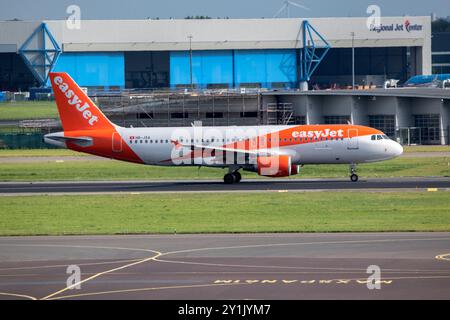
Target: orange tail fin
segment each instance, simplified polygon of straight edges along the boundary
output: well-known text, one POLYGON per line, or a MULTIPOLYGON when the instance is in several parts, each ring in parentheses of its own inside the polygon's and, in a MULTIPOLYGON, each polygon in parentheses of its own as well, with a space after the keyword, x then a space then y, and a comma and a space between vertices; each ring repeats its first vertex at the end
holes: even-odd
POLYGON ((50 73, 50 77, 58 110, 64 131, 83 130, 90 130, 113 129, 114 125, 109 121, 101 111, 67 73, 50 73))

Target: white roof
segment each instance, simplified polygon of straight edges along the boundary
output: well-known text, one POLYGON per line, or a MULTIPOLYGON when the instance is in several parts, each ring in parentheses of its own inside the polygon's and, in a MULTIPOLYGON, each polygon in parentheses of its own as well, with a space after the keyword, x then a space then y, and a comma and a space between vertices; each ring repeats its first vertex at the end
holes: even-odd
MULTIPOLYGON (((246 49, 294 48, 303 47, 301 27, 304 19, 228 19, 184 20, 82 20, 80 29, 69 30, 65 20, 54 20, 44 21, 53 35, 64 51, 130 51, 153 50, 189 50, 189 36, 192 36, 192 49, 197 50, 246 49)), ((381 19, 382 26, 387 26, 384 31, 378 32, 367 28, 367 18, 310 18, 309 22, 334 48, 351 47, 352 43, 351 33, 354 32, 354 47, 425 46, 431 46, 431 17, 385 17, 381 19), (413 28, 406 30, 407 20, 413 28), (392 25, 394 30, 389 30, 392 25)), ((11 51, 14 46, 17 50, 42 21, 0 21, 0 52, 11 51)))

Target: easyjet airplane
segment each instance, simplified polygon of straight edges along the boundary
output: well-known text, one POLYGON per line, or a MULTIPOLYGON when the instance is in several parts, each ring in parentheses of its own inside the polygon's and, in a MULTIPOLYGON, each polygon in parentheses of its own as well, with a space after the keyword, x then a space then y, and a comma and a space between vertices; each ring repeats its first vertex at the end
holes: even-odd
POLYGON ((125 128, 110 122, 99 109, 67 73, 49 73, 58 110, 64 131, 45 135, 44 141, 49 144, 99 156, 141 164, 166 166, 183 165, 228 168, 228 172, 224 177, 224 182, 228 184, 239 182, 241 178, 240 169, 257 172, 260 176, 283 177, 298 174, 302 165, 309 164, 349 164, 351 181, 357 181, 356 164, 386 160, 399 156, 403 151, 402 146, 389 138, 382 132, 370 127, 351 125, 317 125, 225 127, 203 127, 125 128))

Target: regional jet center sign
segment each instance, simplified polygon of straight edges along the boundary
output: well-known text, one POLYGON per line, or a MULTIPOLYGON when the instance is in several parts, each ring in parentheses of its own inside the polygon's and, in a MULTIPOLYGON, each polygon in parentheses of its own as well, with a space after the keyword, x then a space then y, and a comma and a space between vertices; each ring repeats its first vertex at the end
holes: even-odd
POLYGON ((412 24, 408 19, 401 23, 384 24, 376 25, 371 25, 370 27, 370 31, 379 33, 384 32, 401 32, 406 31, 409 33, 423 30, 423 25, 421 24, 412 24))

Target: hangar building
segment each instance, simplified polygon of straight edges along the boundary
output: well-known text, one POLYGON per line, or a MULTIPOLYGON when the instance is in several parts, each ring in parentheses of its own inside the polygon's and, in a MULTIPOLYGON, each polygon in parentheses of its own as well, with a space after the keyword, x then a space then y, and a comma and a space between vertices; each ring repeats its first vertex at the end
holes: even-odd
MULTIPOLYGON (((207 88, 257 87, 264 88, 298 88, 301 77, 301 47, 315 45, 319 54, 324 43, 313 31, 311 38, 303 36, 304 19, 216 19, 186 20, 82 20, 78 29, 64 21, 0 21, 0 90, 26 90, 31 86, 40 85, 39 74, 44 74, 43 59, 44 51, 53 58, 53 54, 59 55, 55 61, 49 58, 46 64, 53 65, 55 71, 68 71, 81 86, 103 88, 176 88, 190 86, 190 53, 192 48, 192 81, 196 87, 207 88)), ((403 81, 414 75, 431 73, 432 64, 431 39, 431 17, 385 17, 379 26, 367 26, 367 18, 316 18, 308 19, 309 24, 323 36, 332 48, 315 71, 310 83, 325 87, 333 84, 352 85, 352 48, 355 48, 355 65, 356 83, 382 84, 384 80, 393 78, 403 81)))

